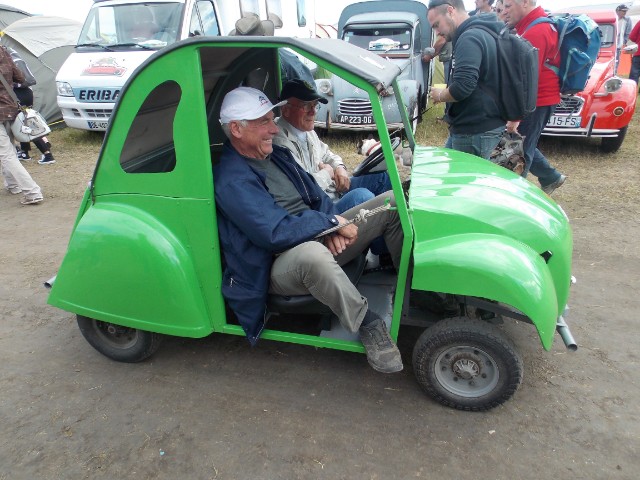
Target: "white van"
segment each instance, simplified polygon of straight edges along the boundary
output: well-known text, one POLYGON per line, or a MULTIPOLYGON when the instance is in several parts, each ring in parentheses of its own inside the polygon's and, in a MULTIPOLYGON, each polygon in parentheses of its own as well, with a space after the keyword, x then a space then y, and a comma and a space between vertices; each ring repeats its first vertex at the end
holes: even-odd
POLYGON ((273 21, 276 35, 283 36, 309 37, 315 35, 314 6, 312 0, 95 0, 82 29, 74 54, 70 55, 56 76, 57 101, 66 124, 73 128, 102 131, 106 130, 113 108, 121 89, 136 67, 155 51, 184 38, 203 35, 208 36, 226 35, 233 29, 237 20, 244 16, 255 14, 261 19, 273 21))

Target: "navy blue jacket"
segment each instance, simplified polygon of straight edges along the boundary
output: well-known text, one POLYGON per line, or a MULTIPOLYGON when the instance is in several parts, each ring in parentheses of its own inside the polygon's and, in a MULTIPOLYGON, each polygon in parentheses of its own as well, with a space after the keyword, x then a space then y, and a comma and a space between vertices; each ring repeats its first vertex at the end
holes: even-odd
POLYGON ((291 215, 276 203, 265 183, 265 173, 251 167, 227 140, 218 164, 214 168, 214 185, 216 205, 218 214, 218 232, 226 265, 223 276, 222 293, 228 304, 234 312, 252 345, 256 343, 264 326, 265 307, 269 284, 271 266, 275 255, 304 242, 311 240, 319 233, 338 224, 334 204, 310 175, 299 166, 287 149, 274 145, 271 159, 290 179, 310 209, 296 215, 291 215))

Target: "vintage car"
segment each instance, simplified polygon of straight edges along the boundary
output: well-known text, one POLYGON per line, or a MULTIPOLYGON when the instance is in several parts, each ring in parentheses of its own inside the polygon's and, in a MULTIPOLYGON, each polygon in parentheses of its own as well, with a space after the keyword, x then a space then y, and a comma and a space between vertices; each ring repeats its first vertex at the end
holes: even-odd
MULTIPOLYGON (((510 171, 472 155, 442 148, 415 145, 408 112, 400 111, 413 159, 410 185, 402 182, 392 152, 399 139, 390 140, 380 94, 392 87, 399 102, 399 66, 342 40, 263 37, 203 37, 184 40, 153 54, 126 83, 110 122, 91 182, 84 195, 65 256, 47 302, 75 314, 84 339, 105 356, 121 362, 140 362, 156 351, 164 335, 198 338, 214 334, 248 335, 253 343, 257 338, 363 353, 358 336, 346 331, 324 306, 309 295, 289 297, 270 296, 266 306, 266 328, 256 335, 244 330, 226 305, 222 295, 223 263, 218 236, 212 167, 219 161, 225 137, 219 121, 222 98, 239 84, 261 88, 272 101, 280 96, 279 49, 288 48, 348 80, 368 95, 382 148, 363 161, 354 175, 387 168, 404 237, 399 270, 380 267, 372 254, 362 256, 344 267, 373 310, 383 316, 393 338, 404 332, 412 339, 419 335, 412 354, 404 352, 421 387, 440 403, 464 410, 489 410, 510 398, 522 383, 523 363, 517 348, 498 324, 508 318, 533 325, 544 349, 550 350, 557 330, 568 349, 577 348, 564 319, 571 284, 572 232, 563 209, 534 185, 510 171), (414 327, 400 331, 401 323, 414 327)), ((367 366, 361 356, 344 357, 367 366)))
POLYGON ((612 9, 611 11, 585 12, 598 23, 601 33, 601 48, 596 62, 592 68, 589 80, 584 90, 575 95, 564 96, 541 134, 549 136, 601 137, 600 150, 608 153, 617 151, 623 142, 636 105, 636 86, 634 81, 618 77, 615 73, 617 18, 612 9))
MULTIPOLYGON (((408 109, 414 129, 426 108, 433 69, 431 63, 425 64, 422 61, 423 50, 432 46, 432 30, 427 20, 427 7, 422 3, 411 0, 387 0, 355 3, 344 8, 340 16, 338 27, 338 38, 379 55, 397 64, 402 71, 398 83, 402 98, 402 105, 408 109)), ((316 115, 316 127, 329 130, 355 130, 376 131, 376 126, 367 93, 338 75, 328 78, 316 79, 317 88, 329 102, 321 106, 316 115)), ((391 88, 381 92, 383 108, 389 130, 402 129, 402 121, 394 93, 391 88)))

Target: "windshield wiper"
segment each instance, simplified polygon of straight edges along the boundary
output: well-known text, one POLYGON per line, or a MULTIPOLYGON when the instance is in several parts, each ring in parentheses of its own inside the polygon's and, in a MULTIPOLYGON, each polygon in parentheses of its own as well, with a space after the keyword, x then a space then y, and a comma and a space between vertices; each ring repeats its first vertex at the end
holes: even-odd
POLYGON ((75 48, 82 47, 95 47, 100 48, 107 51, 113 51, 112 49, 107 46, 96 43, 85 43, 81 44, 75 45, 75 48))
POLYGON ((132 47, 137 47, 148 50, 153 50, 155 49, 142 44, 131 42, 129 43, 124 43, 114 44, 110 45, 111 48, 132 47))

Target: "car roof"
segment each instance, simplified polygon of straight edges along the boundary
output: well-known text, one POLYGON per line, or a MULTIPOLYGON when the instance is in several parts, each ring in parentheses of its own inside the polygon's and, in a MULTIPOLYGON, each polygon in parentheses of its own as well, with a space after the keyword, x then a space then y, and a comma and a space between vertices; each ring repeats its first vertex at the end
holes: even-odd
MULTIPOLYGON (((218 37, 195 37, 175 43, 155 53, 142 64, 140 68, 157 58, 168 55, 186 45, 195 45, 205 47, 221 47, 230 46, 263 49, 289 48, 299 52, 313 61, 317 59, 324 60, 361 78, 374 87, 378 93, 388 88, 396 77, 401 73, 399 66, 373 53, 344 41, 335 39, 273 37, 254 37, 250 36, 218 37)), ((210 65, 203 64, 204 69, 216 70, 215 58, 211 56, 210 65)), ((235 49, 238 56, 247 54, 245 49, 235 49)))

